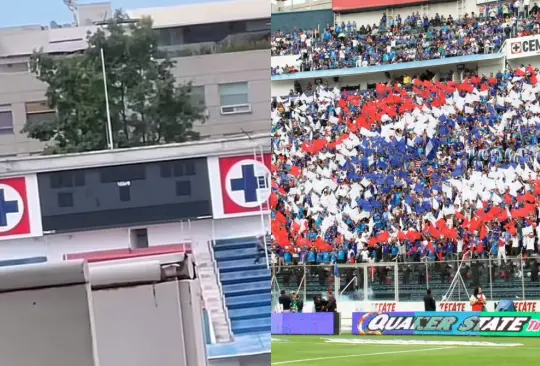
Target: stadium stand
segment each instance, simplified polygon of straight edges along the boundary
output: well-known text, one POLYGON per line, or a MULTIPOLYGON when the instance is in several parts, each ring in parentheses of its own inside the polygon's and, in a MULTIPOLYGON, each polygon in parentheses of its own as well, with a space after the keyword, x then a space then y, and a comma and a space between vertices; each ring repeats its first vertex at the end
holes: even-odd
POLYGON ((251 237, 240 237, 242 238, 222 239, 216 240, 213 247, 222 285, 233 333, 237 335, 252 333, 270 332, 270 273, 267 268, 264 258, 259 263, 255 263, 258 254, 257 247, 261 238, 251 237))
MULTIPOLYGON (((488 75, 472 73, 462 81, 435 82, 429 77, 403 77, 390 84, 379 83, 373 90, 340 90, 326 82, 310 84, 301 92, 272 100, 273 168, 273 239, 276 261, 281 267, 275 274, 280 287, 296 290, 305 274, 307 293, 319 294, 333 284, 333 262, 375 264, 368 276, 375 299, 395 298, 393 283, 399 275, 400 300, 416 300, 428 280, 436 295, 442 295, 458 269, 456 259, 466 259, 460 272, 471 286, 476 283, 491 284, 497 297, 523 296, 537 299, 540 295, 536 257, 540 236, 538 205, 540 194, 540 157, 537 145, 540 137, 539 70, 529 65, 488 75), (374 266, 386 262, 398 265, 374 266), (306 268, 291 265, 306 263, 306 268)), ((487 12, 487 21, 480 16, 457 20, 446 26, 454 36, 478 29, 483 36, 469 41, 478 43, 490 38, 491 49, 482 52, 493 52, 506 36, 538 33, 537 8, 526 18, 507 12, 503 5, 501 12, 487 12), (503 24, 509 24, 510 31, 505 32, 503 24)), ((355 52, 348 49, 324 56, 325 68, 355 67, 354 57, 341 57, 340 53, 355 52)), ((307 36, 297 33, 289 37, 292 41, 273 54, 300 53, 307 36)), ((371 43, 383 45, 372 66, 381 62, 389 38, 380 32, 371 36, 371 43)), ((335 28, 326 38, 331 48, 341 43, 340 29, 335 28)), ((343 288, 353 276, 366 277, 339 269, 343 288)), ((441 24, 428 23, 416 32, 430 32, 441 24)), ((370 54, 368 45, 356 53, 370 54)), ((429 43, 431 57, 443 57, 435 53, 429 43)), ((397 56, 391 60, 413 60, 397 56)), ((309 50, 305 59, 314 59, 309 50)), ((419 52, 425 55, 426 49, 422 45, 419 52)), ((467 53, 473 48, 463 46, 467 53)))
POLYGON ((526 14, 517 14, 507 2, 501 2, 484 8, 478 13, 465 14, 464 18, 458 19, 438 13, 430 17, 416 13, 403 16, 398 15, 394 17, 383 15, 378 24, 367 25, 349 21, 317 28, 281 30, 271 33, 272 56, 298 55, 298 63, 294 65, 277 66, 272 68, 272 75, 284 74, 305 71, 361 67, 464 56, 498 52, 507 38, 537 34, 540 26, 539 7, 535 6, 526 14))

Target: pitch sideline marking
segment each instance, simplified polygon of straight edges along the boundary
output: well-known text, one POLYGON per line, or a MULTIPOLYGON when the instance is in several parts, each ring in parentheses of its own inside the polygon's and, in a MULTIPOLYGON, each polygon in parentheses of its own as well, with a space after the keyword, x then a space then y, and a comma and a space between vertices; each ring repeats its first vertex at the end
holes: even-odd
MULTIPOLYGON (((360 344, 347 343, 321 342, 309 342, 311 343, 303 342, 292 341, 289 341, 285 342, 274 342, 277 343, 298 344, 307 344, 314 345, 312 344, 323 345, 328 345, 330 344, 334 346, 341 346, 362 345, 360 344)), ((523 345, 524 346, 519 346, 520 351, 521 350, 540 350, 540 347, 527 347, 523 345)), ((503 350, 509 347, 501 347, 483 346, 480 348, 489 349, 499 349, 503 350)), ((386 344, 380 344, 379 345, 383 346, 386 344)), ((453 348, 458 348, 456 347, 450 347, 453 348)))
POLYGON ((388 340, 374 339, 362 339, 324 338, 323 339, 325 343, 336 344, 345 344, 366 345, 370 344, 377 345, 401 345, 424 346, 464 346, 487 347, 519 347, 524 345, 520 343, 498 343, 490 342, 468 341, 460 341, 456 340, 452 341, 436 341, 414 340, 406 340, 392 339, 388 340))
POLYGON ((362 354, 347 355, 326 357, 313 358, 307 359, 293 360, 276 362, 272 362, 272 365, 280 365, 307 362, 326 360, 330 360, 346 358, 359 357, 374 356, 385 355, 400 354, 413 353, 433 351, 442 350, 452 349, 458 347, 437 347, 439 348, 422 349, 412 350, 392 351, 362 354))

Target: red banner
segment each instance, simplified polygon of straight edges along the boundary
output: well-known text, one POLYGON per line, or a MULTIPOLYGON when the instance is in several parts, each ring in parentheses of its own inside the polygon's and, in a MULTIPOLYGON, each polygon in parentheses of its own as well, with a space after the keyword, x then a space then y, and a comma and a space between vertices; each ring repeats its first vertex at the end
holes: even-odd
POLYGON ((431 3, 431 0, 332 0, 332 10, 335 12, 345 12, 357 10, 362 10, 362 11, 375 9, 380 8, 389 8, 399 6, 413 5, 425 3, 431 3))

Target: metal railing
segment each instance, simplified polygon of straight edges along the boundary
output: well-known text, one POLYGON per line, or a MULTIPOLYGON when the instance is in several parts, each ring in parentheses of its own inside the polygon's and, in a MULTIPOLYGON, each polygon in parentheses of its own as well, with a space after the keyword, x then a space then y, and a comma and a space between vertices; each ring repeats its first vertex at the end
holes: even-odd
POLYGON ((400 257, 393 261, 388 258, 387 262, 352 264, 339 264, 337 270, 340 276, 334 276, 335 269, 333 264, 312 265, 308 264, 288 265, 273 267, 272 285, 273 297, 278 296, 280 290, 297 293, 306 301, 310 301, 314 295, 321 296, 330 290, 340 295, 363 301, 421 301, 427 288, 431 288, 435 299, 447 301, 468 301, 468 295, 477 287, 482 287, 488 300, 495 301, 503 299, 535 300, 540 298, 540 286, 537 259, 527 259, 520 255, 516 257, 500 258, 490 256, 472 259, 469 255, 459 259, 452 256, 442 262, 426 260, 420 261, 407 261, 400 257))
POLYGON ((265 39, 257 41, 251 41, 223 44, 211 42, 189 45, 172 45, 164 46, 166 45, 159 46, 158 57, 163 58, 166 56, 170 58, 183 57, 187 57, 205 55, 224 53, 229 53, 251 51, 270 49, 270 41, 265 39))
POLYGON ((217 262, 215 258, 214 248, 216 240, 215 229, 215 223, 212 219, 212 240, 207 242, 208 248, 214 271, 216 276, 218 289, 222 304, 222 306, 225 316, 226 321, 228 326, 228 331, 229 339, 232 339, 233 336, 232 331, 232 326, 224 293, 219 269, 217 265, 217 262))

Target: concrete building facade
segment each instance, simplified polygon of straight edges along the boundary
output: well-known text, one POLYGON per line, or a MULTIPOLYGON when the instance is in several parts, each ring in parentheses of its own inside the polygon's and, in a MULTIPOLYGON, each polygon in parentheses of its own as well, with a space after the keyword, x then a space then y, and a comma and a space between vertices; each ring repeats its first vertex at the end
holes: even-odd
MULTIPOLYGON (((148 15, 154 20, 154 27, 158 33, 158 41, 160 48, 176 61, 174 73, 179 82, 192 82, 194 87, 192 95, 194 103, 204 103, 207 108, 208 122, 195 126, 203 138, 222 137, 268 131, 270 84, 268 73, 270 62, 268 39, 270 32, 270 7, 261 0, 251 0, 126 11, 133 20, 148 15)), ((38 121, 53 117, 55 113, 47 104, 45 95, 46 85, 37 80, 29 70, 28 60, 34 50, 57 54, 70 54, 86 48, 86 34, 95 30, 113 12, 110 4, 99 3, 94 7, 85 4, 75 16, 78 25, 60 26, 53 22, 50 26, 30 26, 0 29, 0 157, 39 154, 43 149, 44 143, 29 138, 21 132, 27 120, 38 121)))

